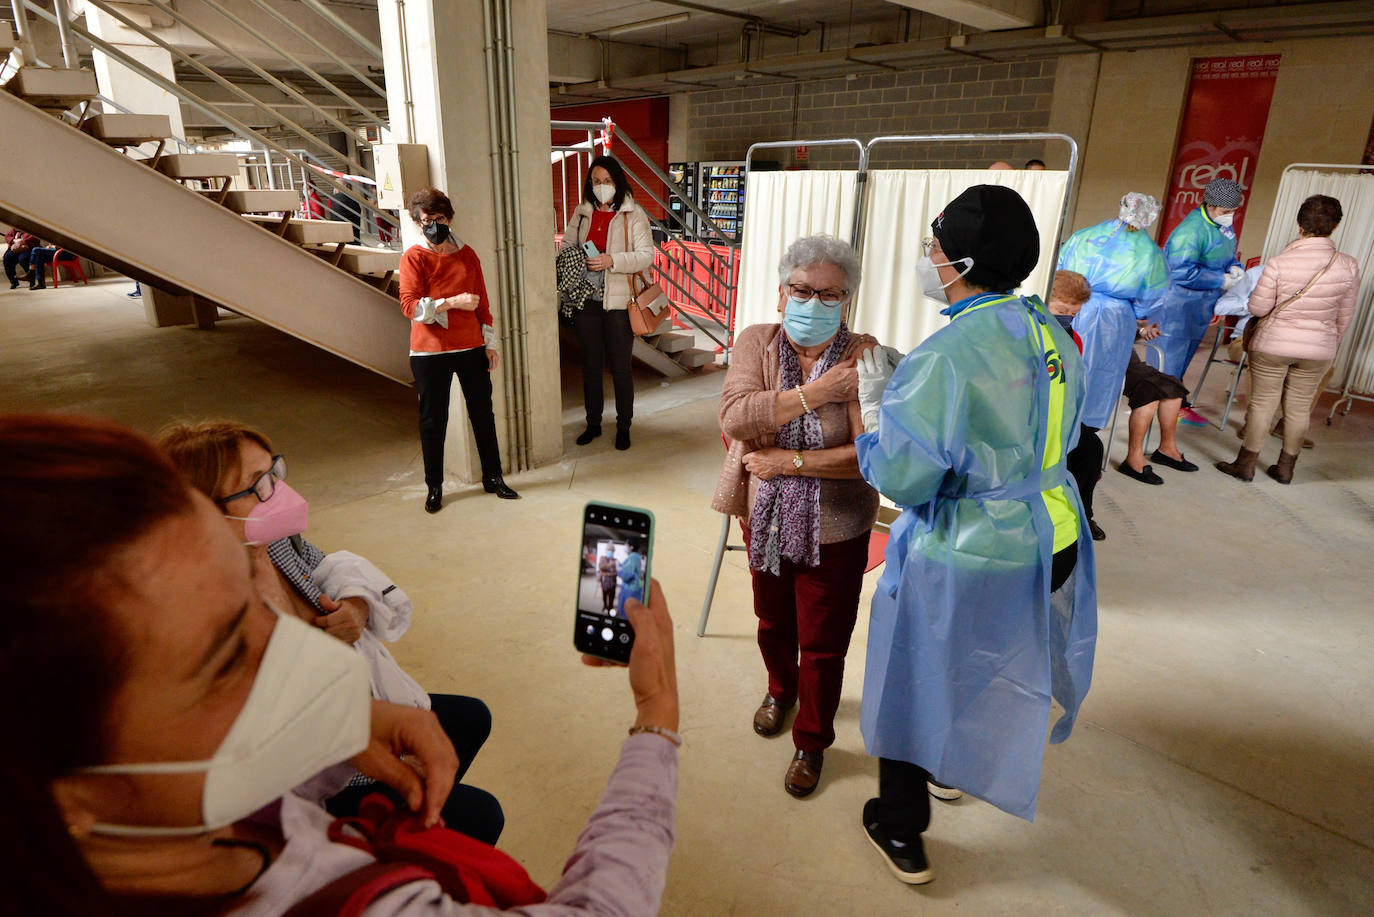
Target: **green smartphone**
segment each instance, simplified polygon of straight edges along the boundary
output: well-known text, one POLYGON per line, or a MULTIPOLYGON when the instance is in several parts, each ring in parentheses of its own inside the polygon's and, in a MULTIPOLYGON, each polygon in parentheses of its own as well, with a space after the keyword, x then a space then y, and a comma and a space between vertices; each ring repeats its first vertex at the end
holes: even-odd
POLYGON ((574 645, 581 653, 621 663, 628 663, 634 640, 634 632, 625 614, 624 605, 629 599, 646 600, 650 574, 654 519, 649 510, 593 500, 584 506, 578 568, 574 645))

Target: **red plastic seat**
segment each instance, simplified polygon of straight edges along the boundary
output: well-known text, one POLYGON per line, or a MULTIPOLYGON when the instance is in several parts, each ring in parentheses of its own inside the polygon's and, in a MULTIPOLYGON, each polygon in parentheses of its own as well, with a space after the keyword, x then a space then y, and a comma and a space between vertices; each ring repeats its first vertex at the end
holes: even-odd
POLYGON ((68 280, 78 279, 84 284, 89 284, 79 257, 75 253, 60 248, 54 253, 51 264, 53 285, 54 289, 59 286, 60 272, 60 267, 66 267, 68 271, 68 280))

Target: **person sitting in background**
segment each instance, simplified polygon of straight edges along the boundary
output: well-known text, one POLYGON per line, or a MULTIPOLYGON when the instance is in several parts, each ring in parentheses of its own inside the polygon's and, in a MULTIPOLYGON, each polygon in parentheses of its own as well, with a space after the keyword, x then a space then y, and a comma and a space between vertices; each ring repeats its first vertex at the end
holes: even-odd
POLYGON ((29 256, 32 249, 43 244, 36 237, 22 230, 11 228, 5 234, 6 248, 3 257, 3 265, 6 278, 10 281, 10 290, 16 289, 21 279, 30 280, 29 256), (22 269, 26 272, 24 278, 18 276, 18 269, 22 269))
MULTIPOLYGON (((375 699, 432 710, 460 756, 459 782, 491 732, 491 714, 485 703, 473 697, 428 693, 398 665, 383 643, 398 641, 408 628, 414 608, 408 596, 367 560, 344 550, 327 554, 302 537, 308 518, 308 503, 285 482, 286 462, 263 433, 249 426, 229 421, 171 424, 159 432, 154 441, 194 488, 215 502, 241 541, 250 546, 258 591, 280 609, 356 648, 367 661, 375 699)), ((499 802, 486 791, 456 783, 442 811, 447 826, 494 845, 505 823, 499 802)), ((324 803, 332 815, 355 815, 362 798, 378 789, 374 781, 356 778, 324 803)))
MULTIPOLYGON (((38 243, 33 246, 28 252, 29 284, 29 290, 41 290, 46 288, 45 275, 45 266, 52 263, 55 256, 59 249, 53 246, 48 246, 38 243)), ((53 265, 54 273, 57 265, 53 265)))
POLYGON ((1026 170, 1037 171, 1042 171, 1047 169, 1046 163, 1042 160, 1037 158, 1032 158, 1026 162, 1024 167, 1026 170))
POLYGON ((203 913, 260 917, 285 913, 314 894, 338 894, 334 908, 316 899, 312 913, 338 913, 345 898, 370 917, 482 914, 509 907, 524 915, 657 914, 673 842, 680 737, 671 619, 656 583, 648 606, 629 606, 636 637, 628 671, 637 715, 599 806, 584 829, 558 883, 545 895, 511 857, 438 827, 439 811, 459 764, 431 713, 370 700, 363 659, 323 633, 273 609, 258 591, 241 543, 212 502, 189 487, 161 453, 136 434, 107 423, 65 417, 0 417, 0 537, 25 549, 0 552, 0 574, 13 592, 0 658, 0 692, 25 699, 8 716, 8 739, 25 753, 5 755, 10 818, 23 825, 23 837, 6 846, 8 894, 24 914, 100 915, 203 913), (379 848, 291 790, 301 781, 345 760, 396 785, 417 815, 400 812, 386 823, 433 851, 428 866, 380 862, 379 848), (350 895, 375 873, 387 878, 381 889, 350 895))
POLYGON ((1354 258, 1337 250, 1330 237, 1344 216, 1338 199, 1315 194, 1304 201, 1297 214, 1298 238, 1267 262, 1249 302, 1249 310, 1258 323, 1249 347, 1250 383, 1243 444, 1233 462, 1216 462, 1218 470, 1247 482, 1252 479, 1259 452, 1280 400, 1283 404, 1284 440, 1278 462, 1265 472, 1281 484, 1291 484, 1294 467, 1310 421, 1311 408, 1321 389, 1321 381, 1331 366, 1342 339, 1354 318, 1360 270, 1354 258))
POLYGON ((1000 160, 991 164, 988 168, 988 170, 1014 170, 1014 167, 1010 163, 1000 160))
MULTIPOLYGON (((1188 393, 1181 381, 1149 365, 1132 348, 1125 376, 1124 391, 1130 410, 1128 425, 1128 451, 1126 457, 1117 467, 1123 474, 1147 484, 1158 485, 1165 483, 1147 462, 1143 452, 1144 442, 1151 425, 1157 416, 1160 433, 1160 446, 1150 454, 1150 461, 1184 472, 1195 472, 1199 467, 1185 458, 1177 443, 1176 434, 1183 402, 1188 393)), ((1141 322, 1136 336, 1143 341, 1152 341, 1160 336, 1159 325, 1141 322)))
POLYGON ((872 527, 877 517, 878 495, 861 477, 853 442, 862 429, 854 355, 876 344, 873 338, 852 335, 844 321, 862 272, 858 256, 849 244, 824 234, 794 240, 779 261, 778 306, 781 322, 752 325, 740 331, 722 390, 718 419, 729 448, 711 508, 741 519, 749 556, 758 641, 769 688, 753 717, 753 731, 767 738, 781 733, 789 708, 800 703, 791 734, 795 752, 784 774, 784 791, 801 799, 817 787, 827 749, 835 742, 834 719, 839 705, 847 650, 856 622, 872 527))
MULTIPOLYGON (((1104 448, 1095 428, 1080 424, 1078 442, 1066 457, 1067 468, 1077 483, 1092 539, 1096 541, 1106 540, 1106 532, 1094 521, 1093 496, 1096 485, 1100 479, 1104 456, 1104 448)), ((1073 338, 1081 355, 1083 347, 1082 340, 1073 328, 1073 321, 1090 297, 1092 291, 1083 275, 1074 271, 1058 270, 1055 274, 1047 307, 1050 314, 1073 338)))

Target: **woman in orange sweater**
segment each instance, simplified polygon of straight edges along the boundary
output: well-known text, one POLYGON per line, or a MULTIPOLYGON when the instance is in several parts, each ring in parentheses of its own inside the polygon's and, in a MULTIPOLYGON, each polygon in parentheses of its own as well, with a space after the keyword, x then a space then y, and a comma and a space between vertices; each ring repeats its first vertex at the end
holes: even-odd
POLYGON ((409 214, 424 233, 425 241, 406 250, 400 263, 400 299, 402 312, 411 320, 410 361, 418 392, 422 454, 428 493, 424 509, 433 514, 442 508, 443 459, 453 374, 459 379, 480 458, 484 489, 503 499, 517 499, 519 495, 504 482, 492 404, 491 372, 499 365, 490 307, 479 260, 473 250, 451 233, 450 224, 455 212, 448 197, 436 188, 421 188, 409 200, 409 214))

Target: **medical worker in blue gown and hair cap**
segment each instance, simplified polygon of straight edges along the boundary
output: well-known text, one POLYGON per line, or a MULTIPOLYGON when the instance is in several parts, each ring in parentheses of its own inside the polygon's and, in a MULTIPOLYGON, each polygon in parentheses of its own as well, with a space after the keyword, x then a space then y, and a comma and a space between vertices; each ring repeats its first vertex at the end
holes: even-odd
POLYGON ((860 403, 866 432, 855 441, 860 470, 867 481, 903 509, 890 534, 885 569, 873 598, 860 724, 869 754, 880 758, 879 795, 863 807, 866 835, 899 880, 917 885, 933 878, 920 840, 929 823, 928 779, 962 789, 1026 820, 1034 817, 1052 697, 1065 709, 1049 740, 1067 739, 1090 682, 1097 625, 1092 539, 1064 458, 1077 439, 1085 376, 1075 343, 1038 298, 1013 295, 1039 260, 1039 236, 1031 210, 1013 189, 981 184, 964 191, 937 216, 916 271, 923 295, 945 304, 950 323, 893 366, 894 352, 880 347, 860 358, 860 403))
POLYGON ((1159 203, 1151 196, 1130 191, 1121 198, 1118 217, 1077 231, 1060 248, 1058 269, 1078 272, 1086 278, 1093 292, 1072 323, 1083 342, 1083 360, 1086 368, 1087 390, 1081 422, 1096 431, 1107 426, 1119 403, 1139 321, 1148 318, 1168 289, 1168 274, 1160 249, 1143 231, 1154 223, 1159 213, 1159 203))
MULTIPOLYGON (((1181 380, 1212 319, 1214 307, 1222 292, 1243 279, 1244 271, 1236 256, 1236 237, 1232 224, 1235 214, 1244 202, 1242 187, 1231 179, 1217 178, 1204 187, 1203 202, 1177 225, 1170 234, 1163 250, 1171 281, 1168 291, 1153 317, 1162 331, 1156 342, 1162 349, 1164 361, 1162 371, 1181 380)), ((1201 424, 1207 421, 1186 407, 1180 418, 1189 423, 1201 424)))

